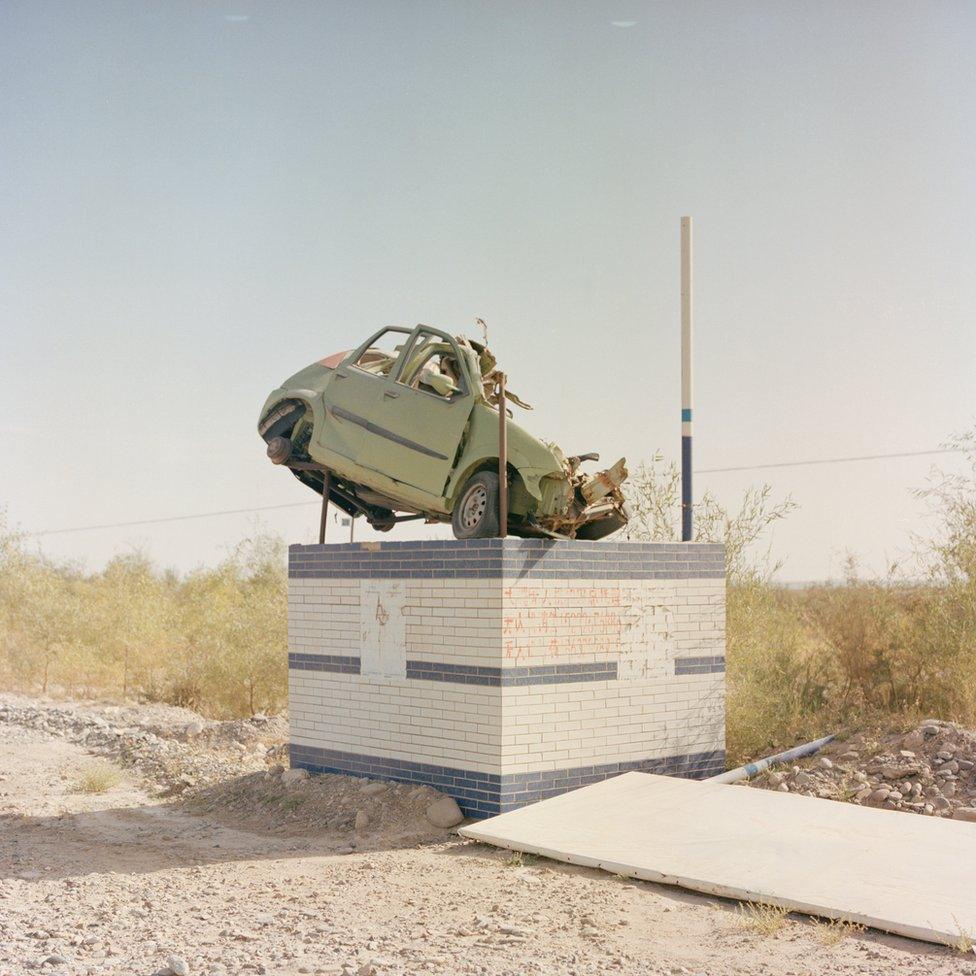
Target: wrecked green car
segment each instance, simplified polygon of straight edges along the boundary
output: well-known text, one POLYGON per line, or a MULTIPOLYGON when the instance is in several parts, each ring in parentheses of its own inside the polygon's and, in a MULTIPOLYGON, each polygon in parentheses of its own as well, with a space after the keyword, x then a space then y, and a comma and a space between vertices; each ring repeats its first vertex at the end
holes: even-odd
MULTIPOLYGON (((385 531, 401 520, 424 518, 429 522, 450 522, 458 540, 499 535, 499 457, 498 372, 495 359, 484 344, 422 325, 412 328, 391 327, 379 331, 357 349, 332 355, 294 374, 268 397, 257 428, 267 445, 268 458, 321 494, 328 479, 328 500, 353 517, 364 516, 375 529, 385 531)), ((627 524, 627 513, 620 487, 627 475, 624 459, 599 474, 585 476, 578 471, 583 461, 599 459, 595 454, 565 457, 558 447, 542 443, 513 422, 507 422, 508 528, 514 535, 600 539, 627 524)), ((509 392, 505 402, 528 407, 509 392)))

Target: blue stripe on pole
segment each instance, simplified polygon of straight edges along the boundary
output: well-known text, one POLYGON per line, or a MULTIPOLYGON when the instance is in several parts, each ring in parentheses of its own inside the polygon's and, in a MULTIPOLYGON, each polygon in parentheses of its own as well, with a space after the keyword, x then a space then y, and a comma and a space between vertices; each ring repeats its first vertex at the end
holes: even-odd
POLYGON ((681 486, 682 508, 682 542, 691 542, 693 538, 692 473, 692 436, 683 435, 681 439, 681 486))
POLYGON ((689 408, 682 408, 681 414, 681 418, 682 422, 692 422, 692 410, 689 408))

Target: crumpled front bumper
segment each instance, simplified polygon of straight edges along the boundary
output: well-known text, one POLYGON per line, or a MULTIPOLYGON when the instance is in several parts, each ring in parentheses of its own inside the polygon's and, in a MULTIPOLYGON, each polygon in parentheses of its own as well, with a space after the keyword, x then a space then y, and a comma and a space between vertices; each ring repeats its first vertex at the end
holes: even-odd
POLYGON ((544 534, 557 537, 588 539, 598 539, 617 531, 627 524, 629 516, 621 486, 628 476, 625 459, 621 458, 611 467, 591 475, 584 475, 577 472, 572 460, 568 462, 566 476, 569 482, 571 497, 569 504, 559 513, 538 514, 533 522, 544 534))

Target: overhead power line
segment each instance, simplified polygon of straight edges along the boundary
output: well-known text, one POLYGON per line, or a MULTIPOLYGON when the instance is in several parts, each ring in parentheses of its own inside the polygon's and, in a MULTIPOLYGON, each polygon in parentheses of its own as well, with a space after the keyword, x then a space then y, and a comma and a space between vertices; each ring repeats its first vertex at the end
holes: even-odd
MULTIPOLYGON (((266 511, 305 507, 320 507, 320 502, 309 502, 291 503, 215 511, 112 523, 107 523, 46 530, 26 534, 32 537, 159 524, 231 515, 249 514, 266 511)), ((696 470, 695 474, 738 472, 812 465, 823 465, 874 460, 902 458, 963 452, 961 447, 931 450, 807 460, 696 470)))
POLYGON ((694 474, 735 472, 814 465, 823 465, 872 460, 900 458, 963 452, 964 448, 946 448, 940 449, 919 451, 819 459, 772 463, 755 465, 705 469, 697 470, 694 474))
POLYGON ((225 510, 131 521, 46 530, 26 534, 31 537, 106 529, 147 525, 231 515, 246 514, 263 511, 301 507, 320 506, 319 502, 305 502, 301 503, 291 503, 240 509, 225 510))

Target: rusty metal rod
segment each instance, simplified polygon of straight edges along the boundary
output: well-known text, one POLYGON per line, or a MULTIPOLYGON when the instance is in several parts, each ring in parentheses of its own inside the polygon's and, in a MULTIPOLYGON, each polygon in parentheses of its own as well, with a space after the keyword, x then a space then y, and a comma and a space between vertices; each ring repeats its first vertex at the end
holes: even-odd
POLYGON ((508 533, 508 488, 507 463, 507 417, 505 388, 506 380, 505 373, 500 373, 498 384, 499 436, 499 536, 504 539, 508 533))
POLYGON ((325 540, 330 488, 330 473, 328 469, 323 469, 322 503, 320 519, 319 536, 319 545, 324 544, 325 540))

